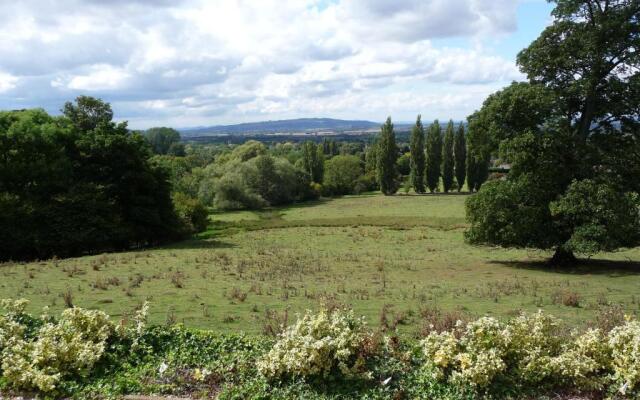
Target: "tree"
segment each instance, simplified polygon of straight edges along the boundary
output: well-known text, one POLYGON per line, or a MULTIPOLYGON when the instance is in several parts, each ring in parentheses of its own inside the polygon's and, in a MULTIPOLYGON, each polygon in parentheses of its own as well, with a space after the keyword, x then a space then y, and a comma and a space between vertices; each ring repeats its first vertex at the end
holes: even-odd
POLYGON ((450 120, 446 129, 442 149, 442 173, 443 189, 445 193, 448 193, 452 188, 454 180, 454 127, 453 120, 450 120))
POLYGON ((398 181, 397 176, 396 163, 398 156, 398 151, 395 140, 394 127, 389 116, 385 123, 381 128, 381 132, 377 147, 378 151, 377 158, 377 176, 381 191, 386 195, 393 195, 398 189, 398 181))
POLYGON ((66 103, 63 117, 52 117, 41 110, 0 113, 0 217, 0 258, 26 259, 73 255, 155 244, 179 238, 183 232, 171 200, 167 174, 164 169, 151 162, 149 146, 141 136, 130 132, 124 123, 115 124, 111 119, 113 114, 108 104, 93 98, 81 97, 74 103, 66 103))
POLYGON ((410 173, 411 156, 409 152, 406 153, 402 154, 398 157, 398 158, 396 162, 396 168, 399 175, 404 176, 409 175, 410 173))
POLYGON ((640 93, 640 75, 638 71, 640 56, 638 49, 640 45, 640 2, 633 0, 555 0, 556 6, 552 13, 555 20, 533 43, 518 54, 517 62, 532 84, 540 84, 552 91, 558 100, 558 113, 571 124, 577 137, 585 141, 591 132, 604 128, 612 128, 620 122, 637 126, 639 122, 637 100, 640 93))
POLYGON ((432 194, 438 189, 439 184, 442 160, 442 132, 438 120, 435 120, 431 125, 427 133, 426 140, 426 166, 425 170, 426 180, 426 184, 432 194))
POLYGON ((470 143, 472 126, 476 135, 474 142, 476 158, 496 151, 512 166, 506 180, 491 182, 467 201, 467 215, 471 225, 466 235, 471 242, 507 246, 554 249, 553 264, 573 263, 576 253, 589 255, 599 251, 608 251, 640 244, 640 230, 637 174, 640 163, 640 110, 637 105, 640 94, 640 33, 639 29, 640 3, 634 0, 604 1, 557 0, 553 13, 554 21, 532 44, 518 54, 518 64, 529 79, 528 83, 514 84, 488 98, 481 109, 469 119, 470 143))
POLYGON ((308 141, 302 144, 302 167, 310 176, 313 182, 319 183, 322 182, 324 163, 324 154, 322 146, 317 146, 314 142, 308 141))
POLYGON ((174 129, 165 127, 156 127, 148 129, 144 132, 144 136, 150 144, 153 150, 157 154, 171 154, 176 155, 180 153, 184 154, 184 148, 179 149, 180 143, 180 133, 174 129))
POLYGON ((421 117, 419 114, 411 131, 410 144, 410 179, 412 187, 416 193, 425 193, 425 180, 424 176, 425 168, 424 130, 421 120, 421 117))
POLYGON ((339 151, 337 143, 333 140, 324 138, 322 143, 323 151, 324 154, 330 157, 339 154, 339 151))
POLYGON ((172 197, 177 214, 182 221, 185 227, 186 233, 195 233, 205 231, 208 225, 208 219, 209 213, 205 206, 197 199, 183 193, 175 192, 172 197))
POLYGON ((466 141, 465 137, 464 124, 460 123, 455 135, 454 142, 455 173, 457 185, 458 192, 460 192, 464 186, 466 174, 466 141))
POLYGON ((83 132, 88 132, 97 128, 100 124, 109 125, 113 118, 113 112, 109 103, 103 102, 102 100, 88 96, 79 96, 74 103, 70 102, 66 102, 62 110, 63 114, 67 117, 78 131, 83 132))
POLYGON ((338 155, 326 161, 326 166, 324 182, 324 188, 327 194, 334 195, 341 195, 352 194, 356 192, 356 187, 359 180, 363 173, 362 162, 358 157, 350 155, 338 155))

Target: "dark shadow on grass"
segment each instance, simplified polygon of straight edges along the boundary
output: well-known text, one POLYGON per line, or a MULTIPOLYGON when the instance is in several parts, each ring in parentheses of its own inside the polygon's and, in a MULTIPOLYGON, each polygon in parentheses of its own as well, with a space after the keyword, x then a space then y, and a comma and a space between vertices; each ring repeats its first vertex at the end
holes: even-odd
POLYGON ((518 269, 523 269, 547 272, 556 274, 579 275, 607 275, 610 277, 622 277, 627 276, 640 275, 640 261, 628 260, 583 259, 579 259, 574 266, 560 267, 555 267, 549 264, 548 260, 536 261, 491 261, 490 264, 497 264, 518 269))
POLYGON ((234 244, 230 243, 224 241, 211 239, 199 238, 193 238, 178 242, 174 243, 168 246, 162 247, 165 249, 177 250, 198 249, 226 249, 238 247, 234 244))

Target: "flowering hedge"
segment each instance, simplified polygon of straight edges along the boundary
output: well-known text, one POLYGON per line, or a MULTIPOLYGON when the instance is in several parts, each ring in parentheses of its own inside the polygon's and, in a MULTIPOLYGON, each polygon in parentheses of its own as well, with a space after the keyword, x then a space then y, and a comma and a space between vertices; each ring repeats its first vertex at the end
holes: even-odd
POLYGON ((543 313, 524 314, 505 322, 487 317, 468 323, 459 322, 452 330, 432 333, 419 343, 401 341, 395 336, 382 338, 367 327, 364 320, 345 310, 308 312, 282 333, 275 342, 267 338, 248 338, 187 329, 181 326, 148 328, 145 323, 147 306, 141 307, 129 327, 112 321, 104 312, 74 308, 65 310, 55 319, 47 314, 35 319, 25 313, 26 300, 1 301, 5 312, 0 315, 0 397, 3 390, 34 391, 48 396, 86 398, 116 397, 132 393, 162 393, 189 396, 206 392, 221 399, 252 398, 307 398, 314 399, 357 398, 393 399, 398 397, 452 399, 488 396, 494 398, 543 395, 559 389, 606 393, 616 398, 638 398, 640 394, 640 322, 630 318, 607 332, 597 329, 568 333, 558 319, 543 313), (318 387, 335 391, 326 395, 318 387))
POLYGON ((258 364, 259 371, 265 376, 269 378, 302 377, 327 377, 331 375, 352 378, 356 377, 365 378, 370 377, 365 368, 365 343, 371 340, 371 334, 367 331, 364 319, 355 317, 352 311, 338 311, 329 312, 324 310, 314 316, 309 311, 283 333, 270 351, 258 364))
POLYGON ((40 321, 33 324, 33 319, 24 312, 28 301, 22 300, 3 300, 1 305, 6 311, 4 315, 0 315, 0 372, 6 382, 16 389, 36 390, 42 392, 53 392, 61 381, 70 377, 86 377, 105 352, 108 340, 115 337, 123 338, 131 333, 140 335, 146 316, 147 304, 134 317, 136 324, 133 329, 127 330, 115 325, 104 312, 74 308, 64 310, 56 321, 45 312, 41 317, 40 321))
POLYGON ((558 320, 539 312, 531 315, 523 314, 504 324, 494 318, 485 317, 464 326, 460 322, 454 330, 438 333, 431 333, 421 344, 425 360, 424 370, 428 377, 441 381, 484 389, 498 381, 521 385, 546 383, 551 386, 565 386, 583 390, 608 390, 626 394, 640 392, 640 322, 630 320, 606 334, 598 329, 590 329, 583 333, 572 332, 568 338, 560 334, 558 320))

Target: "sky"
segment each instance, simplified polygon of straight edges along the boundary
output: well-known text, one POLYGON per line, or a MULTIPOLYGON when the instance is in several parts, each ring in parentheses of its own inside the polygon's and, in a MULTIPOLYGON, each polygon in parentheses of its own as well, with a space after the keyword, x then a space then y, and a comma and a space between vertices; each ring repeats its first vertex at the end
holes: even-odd
POLYGON ((117 120, 127 120, 131 128, 142 129, 154 126, 190 127, 306 117, 324 117, 382 121, 389 115, 396 121, 413 121, 418 113, 425 120, 461 120, 480 107, 486 96, 515 80, 525 80, 515 63, 517 52, 528 45, 550 22, 551 5, 541 0, 143 0, 0 0, 0 109, 42 108, 56 115, 65 103, 80 95, 91 95, 111 103, 117 120))

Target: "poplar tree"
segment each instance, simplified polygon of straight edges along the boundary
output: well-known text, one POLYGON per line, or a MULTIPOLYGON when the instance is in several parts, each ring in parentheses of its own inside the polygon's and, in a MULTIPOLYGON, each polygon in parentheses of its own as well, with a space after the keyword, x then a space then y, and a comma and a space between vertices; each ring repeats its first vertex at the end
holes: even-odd
POLYGON ((452 120, 450 120, 446 129, 442 149, 442 171, 443 189, 445 193, 448 193, 452 188, 454 180, 454 124, 452 120))
POLYGON ((378 149, 377 162, 377 176, 381 191, 386 195, 392 195, 397 191, 398 187, 396 164, 398 155, 398 151, 395 140, 394 127, 389 116, 381 129, 381 133, 377 148, 378 149))
POLYGON ((410 140, 410 182, 416 193, 425 193, 424 175, 425 167, 424 130, 421 120, 421 116, 418 114, 416 122, 412 129, 410 140))
POLYGON ((319 183, 322 182, 324 162, 324 154, 322 146, 317 146, 314 142, 308 141, 302 145, 302 161, 304 170, 309 174, 313 182, 319 183))
POLYGON ((463 123, 460 123, 455 135, 454 142, 455 173, 458 190, 460 192, 465 182, 466 172, 466 143, 464 125, 463 123))
POLYGON ((426 184, 432 194, 438 189, 442 159, 442 138, 441 129, 438 120, 435 120, 428 130, 426 138, 426 166, 425 170, 426 180, 426 184))

